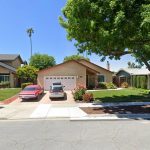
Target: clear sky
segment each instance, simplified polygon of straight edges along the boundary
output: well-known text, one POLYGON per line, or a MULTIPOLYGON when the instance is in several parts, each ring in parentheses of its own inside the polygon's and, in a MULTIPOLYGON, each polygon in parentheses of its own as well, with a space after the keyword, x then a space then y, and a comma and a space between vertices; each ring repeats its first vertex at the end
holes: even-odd
MULTIPOLYGON (((43 54, 44 53, 53 56, 56 60, 57 64, 62 62, 64 57, 77 53, 77 50, 73 42, 67 41, 66 36, 66 32, 59 24, 58 18, 61 14, 61 10, 67 1, 65 0, 12 0, 0 0, 0 53, 9 54, 20 54, 23 59, 28 61, 30 56, 30 45, 28 36, 25 29, 32 27, 35 31, 32 37, 33 43, 33 54, 38 52, 43 54)), ((135 60, 130 56, 125 56, 119 61, 113 61, 109 60, 110 64, 111 70, 116 71, 120 68, 128 67, 126 62, 135 60)), ((91 61, 101 66, 106 68, 106 62, 100 62, 100 58, 93 54, 90 58, 91 61)))

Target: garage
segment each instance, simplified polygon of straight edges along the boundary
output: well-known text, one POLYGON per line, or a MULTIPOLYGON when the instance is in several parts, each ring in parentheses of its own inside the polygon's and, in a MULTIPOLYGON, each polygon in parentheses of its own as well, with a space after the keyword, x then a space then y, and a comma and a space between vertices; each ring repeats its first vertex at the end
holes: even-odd
POLYGON ((53 84, 51 83, 57 82, 61 82, 63 86, 64 85, 65 86, 64 89, 67 90, 72 90, 76 88, 76 76, 45 76, 44 79, 44 88, 45 90, 49 90, 51 85, 53 84))

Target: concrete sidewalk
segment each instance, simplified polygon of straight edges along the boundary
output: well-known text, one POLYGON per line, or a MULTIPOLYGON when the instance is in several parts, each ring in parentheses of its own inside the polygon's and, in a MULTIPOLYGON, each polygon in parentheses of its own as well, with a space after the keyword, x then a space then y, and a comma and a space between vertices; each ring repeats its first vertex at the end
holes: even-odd
POLYGON ((36 103, 32 102, 34 103, 20 103, 17 105, 13 104, 9 105, 0 105, 0 119, 62 119, 66 118, 70 120, 115 120, 138 119, 150 119, 150 114, 95 114, 89 115, 79 108, 82 107, 94 107, 113 106, 124 106, 124 105, 128 106, 131 104, 131 106, 136 105, 146 105, 150 104, 150 102, 143 103, 139 102, 132 103, 126 103, 112 104, 98 105, 94 105, 91 103, 86 103, 66 104, 44 104, 36 103))

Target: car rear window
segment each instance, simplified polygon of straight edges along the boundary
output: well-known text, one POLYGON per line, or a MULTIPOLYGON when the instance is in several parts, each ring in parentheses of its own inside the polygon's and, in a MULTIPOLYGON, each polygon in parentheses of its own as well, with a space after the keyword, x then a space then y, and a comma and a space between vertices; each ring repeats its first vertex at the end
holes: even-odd
POLYGON ((52 91, 54 92, 58 92, 63 90, 63 88, 61 87, 53 87, 52 91))
POLYGON ((34 91, 38 88, 34 87, 28 87, 24 88, 24 91, 34 91))

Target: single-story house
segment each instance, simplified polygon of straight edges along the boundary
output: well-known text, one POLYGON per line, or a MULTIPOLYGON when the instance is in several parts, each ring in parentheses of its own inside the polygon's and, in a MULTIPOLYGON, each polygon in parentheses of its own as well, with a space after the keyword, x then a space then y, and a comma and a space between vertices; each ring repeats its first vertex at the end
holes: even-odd
POLYGON ((94 87, 96 86, 98 82, 112 82, 112 72, 93 63, 89 61, 82 59, 78 61, 74 60, 67 61, 60 64, 56 65, 52 67, 49 67, 45 69, 39 71, 38 74, 37 80, 38 84, 42 86, 45 90, 49 90, 49 89, 53 82, 60 82, 64 85, 66 90, 72 90, 78 86, 79 85, 83 85, 84 87, 88 87, 92 86, 94 87))
POLYGON ((8 82, 10 83, 10 87, 14 87, 18 86, 18 80, 16 74, 16 72, 17 68, 21 66, 22 63, 23 65, 23 61, 21 57, 19 56, 21 55, 13 54, 0 54, 0 83, 3 82, 8 82))
POLYGON ((148 69, 140 68, 123 68, 125 69, 121 69, 116 73, 116 77, 115 81, 118 86, 122 86, 120 85, 124 82, 126 82, 130 85, 128 86, 133 86, 133 77, 136 76, 145 76, 147 79, 147 89, 150 89, 150 71, 148 69))

